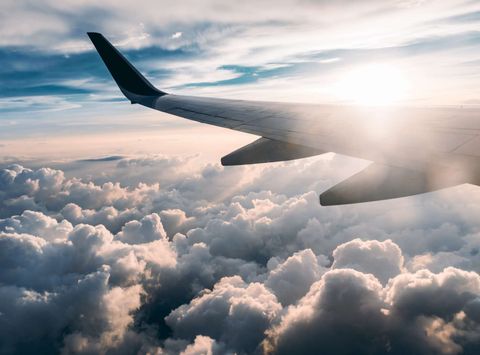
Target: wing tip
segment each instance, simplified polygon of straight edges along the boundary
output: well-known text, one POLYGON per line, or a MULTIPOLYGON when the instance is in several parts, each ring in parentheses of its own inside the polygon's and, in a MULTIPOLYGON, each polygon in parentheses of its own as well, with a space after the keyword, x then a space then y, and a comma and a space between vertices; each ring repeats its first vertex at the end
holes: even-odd
POLYGON ((101 33, 97 32, 86 32, 86 33, 91 40, 94 40, 96 38, 104 38, 104 37, 101 33))
POLYGON ((157 97, 166 95, 166 93, 154 87, 128 60, 99 32, 86 32, 87 34, 101 58, 114 79, 121 90, 131 101, 136 101, 135 96, 150 97, 157 97))

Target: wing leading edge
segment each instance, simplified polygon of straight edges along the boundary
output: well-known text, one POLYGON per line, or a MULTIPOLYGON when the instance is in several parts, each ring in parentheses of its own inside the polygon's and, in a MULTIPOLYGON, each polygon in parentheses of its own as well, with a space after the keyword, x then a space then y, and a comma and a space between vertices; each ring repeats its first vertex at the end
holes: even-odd
MULTIPOLYGON (((124 95, 131 101, 167 113, 200 122, 254 134, 262 137, 222 158, 222 165, 242 165, 296 159, 321 154, 329 151, 375 161, 371 166, 321 194, 319 202, 323 205, 335 205, 365 202, 395 198, 433 191, 467 182, 475 183, 479 180, 472 176, 470 166, 474 166, 475 176, 480 176, 480 161, 474 157, 462 161, 460 171, 443 174, 443 170, 449 164, 431 164, 430 158, 438 158, 440 152, 447 161, 456 158, 455 151, 480 139, 480 126, 475 129, 452 129, 442 126, 450 113, 435 112, 441 118, 413 131, 410 123, 398 124, 402 120, 393 120, 387 135, 380 129, 368 130, 359 118, 373 116, 375 120, 380 113, 373 111, 352 113, 352 109, 322 105, 300 105, 264 102, 194 97, 168 94, 156 88, 101 34, 89 32, 88 35, 113 78, 124 95), (437 178, 437 171, 442 171, 441 178, 437 178), (397 137, 397 141, 392 142, 392 137, 397 137)), ((396 116, 424 115, 429 113, 418 111, 397 111, 396 116)), ((383 115, 393 115, 383 111, 383 115)))

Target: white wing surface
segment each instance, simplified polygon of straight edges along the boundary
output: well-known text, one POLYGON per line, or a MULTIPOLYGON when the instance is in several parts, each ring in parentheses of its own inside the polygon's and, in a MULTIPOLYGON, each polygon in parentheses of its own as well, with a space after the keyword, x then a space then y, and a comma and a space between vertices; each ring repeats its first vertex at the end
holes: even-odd
POLYGON ((221 99, 168 94, 153 87, 100 33, 88 33, 90 38, 120 89, 130 101, 164 112, 196 121, 252 134, 262 138, 222 158, 223 165, 251 164, 294 159, 330 152, 371 160, 375 163, 362 172, 321 194, 320 201, 325 205, 355 203, 393 198, 427 192, 464 183, 480 184, 480 110, 463 108, 424 108, 368 107, 297 104, 221 99))

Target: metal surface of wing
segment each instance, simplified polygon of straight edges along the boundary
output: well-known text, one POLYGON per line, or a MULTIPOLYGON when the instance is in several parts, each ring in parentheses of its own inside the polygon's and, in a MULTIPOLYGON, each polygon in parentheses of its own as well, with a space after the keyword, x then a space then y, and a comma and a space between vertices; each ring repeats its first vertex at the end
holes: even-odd
POLYGON ((251 164, 273 162, 284 161, 308 157, 325 153, 317 149, 270 139, 262 137, 251 143, 223 157, 221 160, 222 165, 226 166, 251 164))
POLYGON ((405 196, 434 190, 431 177, 442 171, 439 188, 453 185, 449 178, 446 184, 442 177, 455 176, 454 184, 467 183, 480 184, 480 110, 476 108, 437 107, 431 108, 367 107, 281 103, 223 99, 167 94, 151 85, 101 34, 88 33, 105 64, 123 93, 131 101, 166 113, 196 121, 256 135, 263 138, 224 157, 222 161, 225 165, 249 164, 260 162, 284 160, 313 155, 317 152, 332 152, 373 161, 377 165, 321 195, 325 204, 339 204, 361 202, 405 196), (380 168, 387 165, 388 169, 380 168))
POLYGON ((320 203, 324 206, 350 204, 375 201, 409 196, 434 191, 464 183, 460 177, 451 174, 445 175, 441 175, 427 170, 423 171, 418 171, 394 167, 373 163, 365 169, 341 182, 320 195, 320 203))

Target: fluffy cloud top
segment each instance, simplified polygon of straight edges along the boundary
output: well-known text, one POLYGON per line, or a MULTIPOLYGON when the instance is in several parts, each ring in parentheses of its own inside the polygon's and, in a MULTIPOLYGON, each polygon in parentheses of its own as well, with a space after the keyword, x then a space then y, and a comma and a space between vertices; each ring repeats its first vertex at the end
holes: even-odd
POLYGON ((370 273, 377 277, 382 283, 386 283, 391 278, 397 275, 401 272, 403 265, 403 257, 400 248, 390 240, 379 242, 375 240, 362 242, 360 239, 355 239, 336 248, 333 253, 334 262, 331 268, 352 268, 366 273, 370 273))
POLYGON ((478 274, 453 268, 448 268, 437 275, 426 270, 415 273, 403 273, 393 278, 385 288, 371 275, 361 273, 353 269, 329 270, 310 290, 297 306, 290 308, 279 324, 269 332, 269 338, 264 344, 265 351, 280 354, 297 353, 315 353, 323 351, 334 353, 352 353, 353 349, 358 353, 372 353, 376 354, 428 353, 432 354, 469 352, 478 346, 478 336, 472 336, 479 329, 478 319, 468 316, 468 310, 476 307, 480 288, 480 278, 478 274), (466 349, 461 346, 468 342, 466 349))
MULTIPOLYGON (((68 177, 59 169, 27 169, 16 164, 0 170, 0 320, 0 352, 18 354, 34 350, 40 353, 129 353, 192 354, 317 353, 323 351, 335 353, 416 353, 475 354, 480 347, 480 283, 478 255, 480 236, 476 215, 468 213, 472 205, 472 191, 467 188, 437 194, 375 204, 332 208, 320 208, 316 189, 323 183, 316 178, 318 170, 336 170, 342 159, 318 158, 253 168, 240 168, 234 172, 211 164, 191 170, 188 179, 171 177, 156 184, 147 179, 156 168, 163 169, 164 158, 144 157, 145 180, 140 167, 136 172, 136 184, 121 180, 130 159, 121 160, 101 181, 68 177), (303 189, 290 177, 302 171, 303 189), (231 189, 224 192, 213 184, 220 181, 231 189), (413 218, 408 212, 417 209, 413 218), (387 207, 396 205, 394 213, 387 207)), ((184 161, 176 158, 169 163, 180 176, 184 176, 184 161)))

